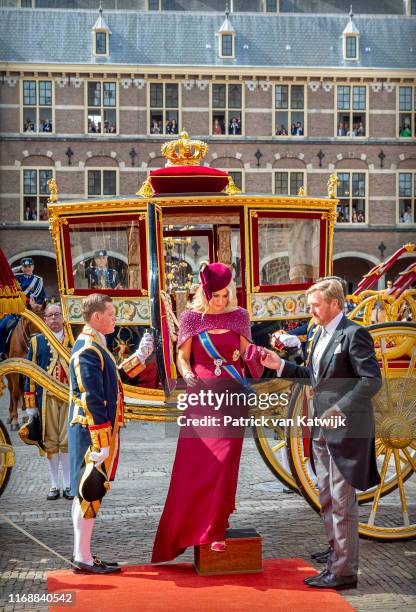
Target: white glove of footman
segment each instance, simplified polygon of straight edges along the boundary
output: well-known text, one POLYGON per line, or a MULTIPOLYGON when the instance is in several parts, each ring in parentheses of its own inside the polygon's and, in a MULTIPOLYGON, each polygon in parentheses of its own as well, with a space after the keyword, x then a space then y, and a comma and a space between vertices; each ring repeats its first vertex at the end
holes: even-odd
POLYGON ((37 415, 38 415, 38 408, 26 408, 26 415, 31 418, 32 418, 37 415))
POLYGON ((138 349, 134 353, 138 358, 143 365, 147 358, 153 353, 154 349, 154 343, 153 336, 149 332, 145 332, 140 342, 138 349))
POLYGON ((109 454, 109 447, 105 447, 99 450, 99 452, 95 451, 90 452, 90 459, 94 462, 97 467, 100 465, 108 458, 109 454))

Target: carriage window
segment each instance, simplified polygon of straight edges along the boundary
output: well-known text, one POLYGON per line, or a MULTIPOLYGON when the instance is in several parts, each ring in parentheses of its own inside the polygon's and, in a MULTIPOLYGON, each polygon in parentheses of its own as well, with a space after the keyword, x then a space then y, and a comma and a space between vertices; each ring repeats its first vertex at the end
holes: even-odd
POLYGON ((319 220, 311 219, 259 217, 257 221, 257 258, 258 284, 262 286, 305 283, 311 282, 319 277, 320 227, 319 220))
POLYGON ((74 287, 80 289, 142 289, 142 264, 140 256, 140 242, 144 239, 140 226, 140 222, 136 220, 130 221, 71 224, 69 229, 71 253, 73 267, 74 287))
POLYGON ((210 261, 210 248, 208 235, 181 235, 181 232, 173 232, 164 238, 165 267, 167 291, 170 293, 176 291, 191 290, 199 283, 199 273, 202 267, 210 261))

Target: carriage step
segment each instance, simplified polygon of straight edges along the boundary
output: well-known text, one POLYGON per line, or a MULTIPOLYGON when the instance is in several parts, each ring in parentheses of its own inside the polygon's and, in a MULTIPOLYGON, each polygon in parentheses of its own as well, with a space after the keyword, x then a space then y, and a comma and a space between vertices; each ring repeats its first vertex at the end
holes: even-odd
POLYGON ((202 576, 215 575, 245 573, 255 573, 262 572, 262 542, 261 537, 254 528, 248 528, 246 529, 228 529, 226 532, 226 548, 224 552, 216 552, 211 550, 210 545, 198 545, 194 547, 194 566, 197 574, 202 576))

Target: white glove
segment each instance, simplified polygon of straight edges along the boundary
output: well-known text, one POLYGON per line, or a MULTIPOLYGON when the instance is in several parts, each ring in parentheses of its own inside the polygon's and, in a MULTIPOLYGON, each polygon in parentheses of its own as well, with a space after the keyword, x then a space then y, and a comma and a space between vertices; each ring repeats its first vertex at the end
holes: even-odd
POLYGON ((94 462, 97 467, 103 463, 108 457, 109 455, 109 447, 104 447, 98 452, 94 451, 90 452, 90 456, 89 454, 90 459, 94 462))
POLYGON ((37 407, 33 408, 26 408, 26 415, 31 418, 38 415, 39 414, 38 409, 37 407))
POLYGON ((144 364, 147 358, 153 353, 154 349, 154 344, 153 335, 146 331, 141 340, 138 348, 133 355, 136 355, 141 363, 144 364))
POLYGON ((279 333, 281 334, 277 335, 277 340, 281 342, 285 347, 290 348, 300 348, 301 346, 301 342, 297 336, 284 333, 279 333))

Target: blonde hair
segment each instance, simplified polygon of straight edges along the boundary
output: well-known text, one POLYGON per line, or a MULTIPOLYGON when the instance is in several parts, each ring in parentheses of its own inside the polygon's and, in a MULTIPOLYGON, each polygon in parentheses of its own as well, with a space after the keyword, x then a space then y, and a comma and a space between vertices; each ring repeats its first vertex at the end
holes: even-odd
MULTIPOLYGON (((203 290, 202 286, 199 286, 195 293, 191 303, 187 306, 190 310, 198 312, 205 314, 209 307, 209 303, 203 290)), ((229 285, 224 288, 228 290, 228 303, 224 310, 225 312, 229 312, 234 310, 238 307, 236 286, 234 281, 231 281, 229 285)))
POLYGON ((88 296, 82 300, 82 314, 84 319, 87 323, 90 321, 91 317, 94 312, 99 312, 101 313, 105 311, 106 305, 108 303, 112 303, 113 299, 109 296, 104 294, 93 293, 88 296))
POLYGON ((306 297, 318 291, 322 293, 327 302, 332 300, 336 300, 340 309, 343 310, 344 306, 345 299, 343 287, 340 281, 330 277, 330 279, 319 281, 310 287, 306 292, 306 297))

